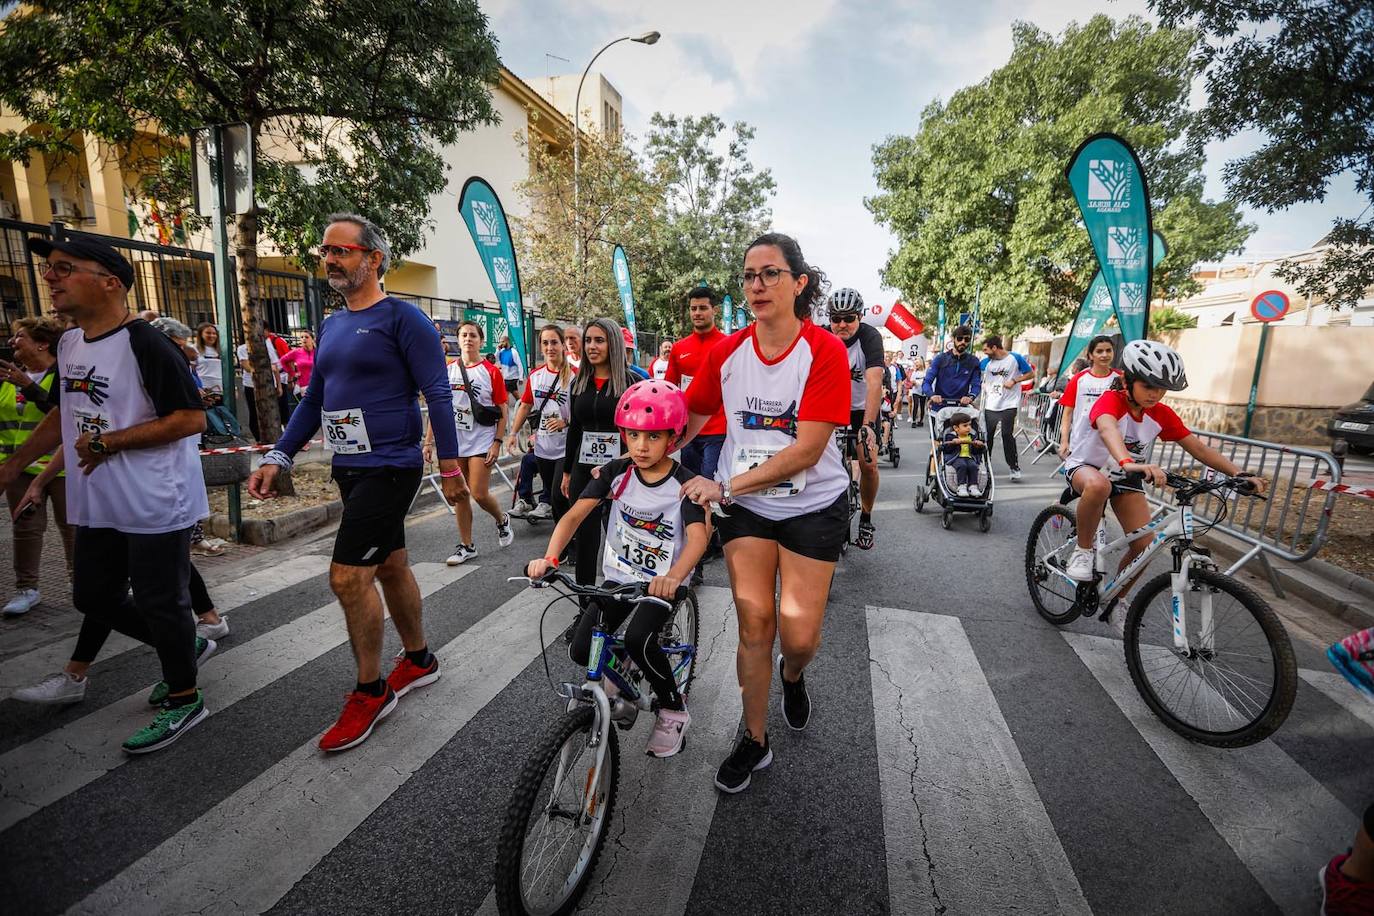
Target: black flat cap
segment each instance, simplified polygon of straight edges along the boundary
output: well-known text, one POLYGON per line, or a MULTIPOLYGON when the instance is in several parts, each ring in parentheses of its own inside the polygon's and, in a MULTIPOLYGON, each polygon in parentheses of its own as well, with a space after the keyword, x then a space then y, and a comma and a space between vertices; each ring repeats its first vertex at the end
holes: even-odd
POLYGON ((127 290, 132 288, 135 274, 134 269, 130 262, 112 246, 93 239, 70 239, 59 241, 38 237, 31 237, 26 240, 29 251, 41 257, 47 258, 54 250, 62 252, 79 259, 92 261, 103 267, 120 280, 127 290))

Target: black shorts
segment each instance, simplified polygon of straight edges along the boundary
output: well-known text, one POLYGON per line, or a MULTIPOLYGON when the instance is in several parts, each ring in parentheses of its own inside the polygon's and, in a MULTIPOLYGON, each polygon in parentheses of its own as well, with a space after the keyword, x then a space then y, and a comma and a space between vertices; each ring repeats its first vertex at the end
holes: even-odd
POLYGON ((331 475, 338 485, 343 503, 343 511, 332 556, 333 562, 350 566, 373 566, 381 564, 392 552, 405 548, 405 518, 423 476, 422 468, 379 467, 375 468, 349 468, 335 466, 331 475))
POLYGON ((848 512, 847 493, 841 493, 831 505, 823 509, 782 520, 772 520, 759 515, 736 503, 726 508, 729 517, 715 517, 713 524, 720 533, 722 545, 735 538, 752 537, 775 541, 779 546, 799 555, 822 561, 837 562, 848 533, 848 512))
MULTIPOLYGON (((1144 494, 1143 474, 1136 472, 1131 472, 1116 480, 1108 477, 1111 487, 1109 499, 1128 493, 1135 493, 1144 494)), ((1081 464, 1066 470, 1066 477, 1070 487, 1076 494, 1081 495, 1081 493, 1073 483, 1074 474, 1081 468, 1091 465, 1081 464)))
POLYGON ((863 408, 858 410, 851 410, 850 427, 857 437, 864 424, 864 412, 863 408))

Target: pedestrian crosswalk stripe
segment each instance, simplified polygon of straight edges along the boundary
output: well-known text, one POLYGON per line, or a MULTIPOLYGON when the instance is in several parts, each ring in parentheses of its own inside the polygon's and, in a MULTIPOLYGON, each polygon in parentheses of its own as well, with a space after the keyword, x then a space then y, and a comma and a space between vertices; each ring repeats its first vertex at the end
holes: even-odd
POLYGON ((1082 914, 1091 912, 1052 824, 960 621, 956 617, 869 606, 867 610, 871 683, 892 914, 1020 912, 1082 914))
MULTIPOLYGON (((666 761, 647 757, 642 748, 653 725, 643 712, 632 731, 621 733, 619 789, 609 837, 583 901, 585 909, 593 898, 601 900, 594 909, 605 916, 617 913, 652 913, 656 916, 678 916, 686 910, 719 795, 713 784, 715 769, 728 754, 738 728, 743 707, 734 674, 738 632, 729 588, 697 587, 700 615, 700 654, 688 705, 692 717, 687 749, 666 761)), ((478 916, 496 916, 494 891, 477 911, 478 916)), ((531 734, 528 743, 532 746, 538 735, 531 734)))
POLYGON ((1170 730, 1147 709, 1130 678, 1119 641, 1071 632, 1061 632, 1080 659, 1264 889, 1284 912, 1307 912, 1313 907, 1313 862, 1326 851, 1346 847, 1355 815, 1270 739, 1247 748, 1219 749, 1192 743, 1170 730))
POLYGON ((1369 726, 1374 728, 1374 702, 1360 693, 1343 677, 1337 673, 1299 669, 1299 674, 1302 679, 1369 726))
MULTIPOLYGON (((152 685, 0 755, 0 831, 124 764, 128 760, 120 745, 131 733, 147 724, 151 714, 145 698, 152 685)), ((306 663, 347 642, 346 620, 338 603, 334 601, 209 660, 197 678, 212 716, 306 663)), ((413 568, 422 596, 432 594, 463 577, 477 567, 452 568, 440 563, 419 563, 413 568)))
MULTIPOLYGON (((540 612, 548 600, 548 594, 525 589, 437 651, 444 674, 436 683, 407 695, 367 743, 334 756, 322 754, 313 738, 241 788, 71 908, 70 913, 138 912, 144 916, 185 912, 190 902, 219 901, 222 908, 239 912, 265 912, 378 807, 526 667, 538 653, 540 612), (290 855, 264 855, 265 848, 285 848, 290 855), (206 850, 210 854, 187 856, 187 850, 206 850)), ((542 631, 546 645, 559 636, 572 614, 551 613, 542 631)))
MULTIPOLYGON (((209 589, 217 611, 226 613, 274 592, 293 586, 322 574, 328 570, 330 562, 328 556, 304 555, 285 560, 278 564, 209 589)), ((0 696, 8 696, 15 690, 35 683, 47 675, 62 669, 70 657, 75 638, 73 634, 0 663, 0 696)), ((113 632, 102 649, 99 662, 144 645, 138 640, 113 632)))

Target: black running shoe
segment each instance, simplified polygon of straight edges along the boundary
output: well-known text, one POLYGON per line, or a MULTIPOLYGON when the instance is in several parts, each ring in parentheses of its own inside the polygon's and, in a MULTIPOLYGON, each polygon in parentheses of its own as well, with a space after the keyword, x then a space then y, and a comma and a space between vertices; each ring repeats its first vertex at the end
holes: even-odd
POLYGON ((752 772, 765 768, 771 764, 773 757, 766 734, 763 744, 760 744, 747 729, 740 741, 727 759, 721 765, 714 780, 716 787, 723 792, 734 794, 744 791, 750 785, 752 772))
POLYGON ((858 528, 858 532, 854 544, 860 549, 865 550, 869 550, 873 548, 875 541, 875 526, 870 522, 863 522, 861 521, 858 528))
POLYGON ((783 677, 784 663, 783 654, 778 654, 778 664, 779 676, 782 686, 781 708, 787 725, 794 730, 803 730, 808 723, 811 710, 811 705, 805 684, 803 672, 795 683, 789 682, 783 677))
POLYGON ((696 587, 702 585, 704 582, 704 574, 701 564, 694 568, 694 569, 689 581, 689 587, 696 587))

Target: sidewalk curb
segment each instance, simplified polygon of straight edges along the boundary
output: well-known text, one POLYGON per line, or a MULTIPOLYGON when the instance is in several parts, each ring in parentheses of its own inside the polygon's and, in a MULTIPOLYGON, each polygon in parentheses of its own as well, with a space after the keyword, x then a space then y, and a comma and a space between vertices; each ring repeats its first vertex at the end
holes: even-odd
MULTIPOLYGON (((1316 558, 1297 565, 1271 556, 1270 562, 1284 590, 1309 602, 1318 610, 1358 629, 1374 627, 1374 583, 1341 568, 1316 558)), ((1219 558, 1234 561, 1248 551, 1249 546, 1213 530, 1203 540, 1219 558)), ((1248 563, 1244 569, 1258 576, 1269 586, 1264 570, 1248 563)))

